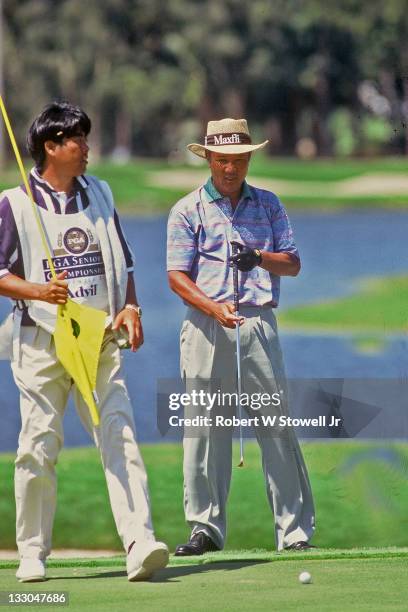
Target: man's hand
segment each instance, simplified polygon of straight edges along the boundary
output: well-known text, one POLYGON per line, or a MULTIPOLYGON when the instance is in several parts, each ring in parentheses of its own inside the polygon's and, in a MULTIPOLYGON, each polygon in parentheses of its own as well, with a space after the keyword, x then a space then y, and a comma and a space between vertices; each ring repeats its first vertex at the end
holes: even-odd
POLYGON ((257 249, 253 249, 247 246, 236 241, 231 241, 231 245, 236 246, 239 252, 229 257, 228 256, 228 261, 231 265, 236 264, 238 269, 241 271, 250 271, 255 267, 261 264, 262 260, 261 252, 257 249))
POLYGON ((222 326, 234 329, 238 321, 241 326, 245 321, 244 317, 237 317, 235 314, 235 309, 233 304, 229 302, 219 303, 211 299, 191 280, 186 272, 182 271, 168 271, 170 288, 174 291, 185 301, 205 314, 212 317, 219 322, 222 326))
POLYGON ((112 330, 118 330, 122 325, 126 328, 128 333, 130 348, 134 352, 144 343, 143 331, 140 317, 135 311, 129 308, 125 308, 118 313, 112 326, 112 330))
POLYGON ((212 309, 211 315, 223 326, 228 328, 235 329, 237 323, 240 325, 244 324, 245 318, 240 316, 238 318, 235 314, 235 309, 233 304, 229 302, 222 303, 218 303, 214 302, 212 309))
POLYGON ((64 271, 57 275, 55 279, 51 279, 48 283, 40 286, 39 293, 39 300, 47 302, 51 304, 66 304, 68 297, 68 281, 65 280, 67 276, 68 272, 64 271))

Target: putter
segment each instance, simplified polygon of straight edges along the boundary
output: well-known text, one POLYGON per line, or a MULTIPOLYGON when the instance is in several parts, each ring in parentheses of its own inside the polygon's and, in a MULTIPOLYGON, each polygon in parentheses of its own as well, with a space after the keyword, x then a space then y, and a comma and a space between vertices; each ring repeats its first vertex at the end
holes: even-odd
MULTIPOLYGON (((244 458, 243 437, 241 419, 242 421, 241 394, 241 370, 240 347, 240 326, 238 321, 236 324, 236 348, 237 370, 237 383, 238 405, 239 431, 240 453, 240 461, 237 467, 243 467, 244 463, 244 458)), ((237 265, 234 261, 233 268, 233 277, 234 299, 234 305, 235 315, 239 317, 239 300, 238 277, 238 270, 237 265)), ((232 245, 232 251, 234 256, 237 252, 237 248, 236 245, 232 245)))

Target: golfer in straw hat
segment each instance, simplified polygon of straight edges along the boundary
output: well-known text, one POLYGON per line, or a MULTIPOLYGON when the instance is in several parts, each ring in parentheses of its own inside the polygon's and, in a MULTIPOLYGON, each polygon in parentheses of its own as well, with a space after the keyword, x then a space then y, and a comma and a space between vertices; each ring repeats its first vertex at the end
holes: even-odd
POLYGON ((181 331, 181 373, 188 391, 203 390, 218 398, 216 407, 205 401, 185 406, 185 416, 214 417, 184 429, 184 502, 186 519, 191 528, 190 542, 177 547, 176 556, 198 555, 223 548, 226 535, 226 504, 230 485, 232 458, 232 428, 225 415, 234 416, 234 406, 226 404, 222 398, 235 389, 236 375, 235 350, 235 327, 240 324, 242 392, 248 392, 247 405, 243 405, 252 424, 262 453, 262 464, 269 503, 274 514, 277 549, 305 550, 311 547, 309 541, 314 532, 314 506, 307 472, 293 428, 270 424, 288 414, 286 382, 274 310, 279 304, 280 276, 296 276, 300 269, 300 260, 286 212, 276 194, 248 185, 246 179, 251 153, 264 147, 268 143, 252 144, 246 120, 227 119, 209 122, 204 144, 188 144, 189 151, 208 160, 211 176, 206 183, 179 201, 171 210, 168 225, 167 265, 170 288, 184 300, 188 310, 181 331), (233 300, 233 273, 231 262, 239 269, 239 315, 235 311, 233 300), (259 398, 263 392, 265 401, 261 404, 259 398), (238 252, 232 255, 234 245, 238 252))
MULTIPOLYGON (((133 412, 124 381, 121 355, 112 329, 127 328, 131 349, 136 350, 144 341, 133 277, 133 258, 122 231, 109 185, 85 173, 89 148, 87 138, 91 128, 91 121, 83 110, 68 103, 55 102, 47 106, 34 121, 28 134, 28 146, 37 166, 30 172, 29 183, 58 275, 52 278, 41 238, 26 191, 21 187, 5 191, 0 198, 0 294, 15 300, 12 366, 15 381, 19 389, 22 425, 16 462, 15 478, 17 543, 20 556, 20 565, 16 575, 20 582, 43 581, 46 575, 46 559, 50 552, 52 531, 56 502, 56 481, 55 466, 63 441, 62 421, 67 400, 72 388, 79 416, 100 451, 116 526, 127 554, 127 571, 129 581, 145 580, 168 562, 168 546, 155 540, 151 518, 146 471, 136 442, 133 412), (106 311, 106 329, 99 361, 96 389, 99 397, 100 426, 94 426, 83 398, 57 358, 53 336, 58 305, 66 303, 67 298, 106 311)), ((92 516, 83 518, 89 523, 89 536, 92 540, 92 516)))

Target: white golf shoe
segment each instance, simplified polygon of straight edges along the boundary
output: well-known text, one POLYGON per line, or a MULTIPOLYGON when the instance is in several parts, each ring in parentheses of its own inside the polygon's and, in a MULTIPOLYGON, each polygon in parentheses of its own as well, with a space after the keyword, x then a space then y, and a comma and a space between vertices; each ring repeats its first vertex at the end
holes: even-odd
POLYGON ((162 542, 152 540, 144 542, 140 544, 136 542, 127 556, 127 572, 129 581, 141 581, 149 579, 155 571, 163 568, 167 565, 169 558, 169 551, 167 546, 162 542))
POLYGON ((32 582, 43 581, 46 579, 46 575, 45 562, 39 559, 25 558, 21 558, 19 567, 16 573, 16 576, 19 582, 32 582))

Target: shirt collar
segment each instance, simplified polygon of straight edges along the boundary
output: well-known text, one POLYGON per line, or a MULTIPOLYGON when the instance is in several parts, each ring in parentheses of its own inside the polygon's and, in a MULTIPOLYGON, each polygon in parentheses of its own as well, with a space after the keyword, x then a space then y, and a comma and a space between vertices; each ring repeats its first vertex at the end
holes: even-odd
MULTIPOLYGON (((209 201, 212 202, 223 198, 224 196, 221 195, 215 187, 213 183, 211 176, 203 187, 207 193, 209 197, 209 201)), ((241 198, 239 199, 252 198, 251 194, 250 189, 246 181, 245 180, 242 187, 241 198)))
MULTIPOLYGON (((33 167, 30 172, 30 174, 36 183, 38 183, 42 186, 47 188, 50 192, 57 193, 56 189, 51 186, 38 172, 37 168, 33 167)), ((75 177, 74 184, 74 190, 76 191, 80 187, 86 189, 89 185, 88 181, 84 175, 79 175, 81 176, 75 177)))

